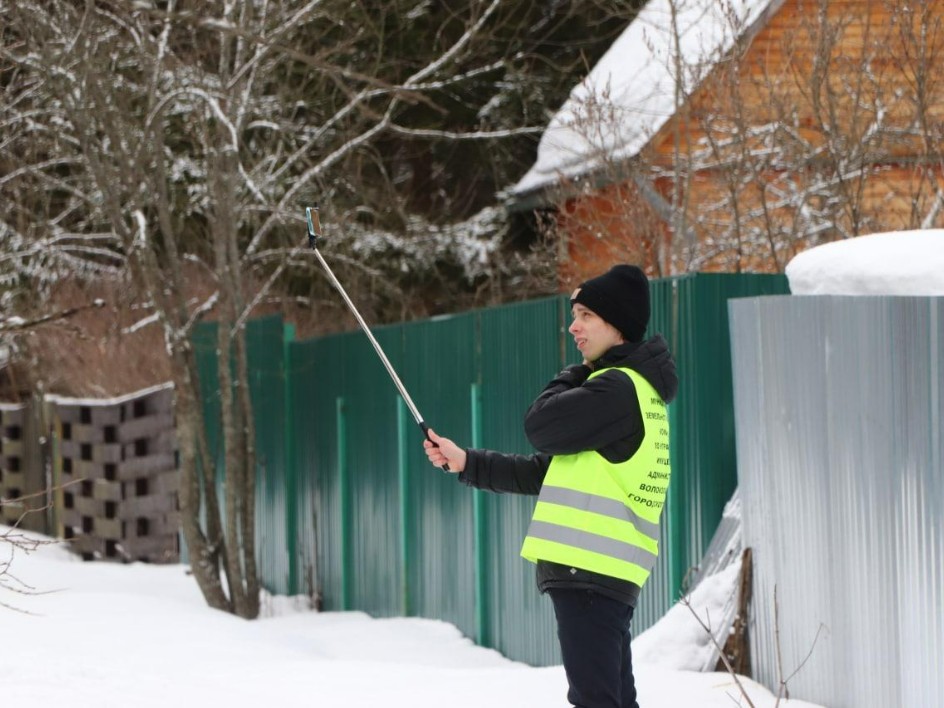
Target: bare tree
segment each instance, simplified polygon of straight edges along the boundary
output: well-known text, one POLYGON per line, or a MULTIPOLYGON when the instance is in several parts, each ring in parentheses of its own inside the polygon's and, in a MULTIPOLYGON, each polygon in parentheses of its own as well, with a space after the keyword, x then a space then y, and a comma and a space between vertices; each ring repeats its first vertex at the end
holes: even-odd
MULTIPOLYGON (((8 41, 0 52, 7 71, 9 121, 22 133, 41 131, 39 147, 23 141, 36 155, 24 168, 19 208, 31 233, 22 236, 23 248, 35 248, 58 225, 67 221, 91 268, 128 269, 160 323, 172 362, 181 471, 181 522, 196 579, 209 605, 251 618, 258 614, 259 583, 255 557, 255 487, 257 468, 245 335, 246 318, 279 287, 291 290, 293 280, 311 281, 311 259, 305 247, 302 207, 316 197, 329 212, 344 213, 355 194, 365 207, 394 194, 397 177, 380 156, 389 139, 499 141, 537 128, 475 129, 465 134, 415 122, 419 105, 436 111, 442 96, 503 67, 480 52, 502 6, 501 0, 469 0, 453 9, 440 27, 423 32, 434 47, 420 56, 384 57, 389 22, 410 20, 392 9, 330 0, 273 4, 246 1, 197 3, 175 0, 155 4, 60 1, 22 4, 3 9, 8 41), (218 324, 216 350, 221 416, 221 465, 208 445, 195 353, 190 340, 194 325, 210 312, 218 324), (46 200, 58 206, 41 220, 36 203, 46 200)), ((364 228, 354 219, 344 235, 329 227, 326 238, 340 278, 398 293, 397 284, 356 254, 372 247, 382 230, 364 228)), ((408 249, 440 257, 445 249, 488 249, 489 237, 464 241, 445 228, 409 215, 408 249)), ((494 228, 498 218, 483 211, 476 218, 494 228)))

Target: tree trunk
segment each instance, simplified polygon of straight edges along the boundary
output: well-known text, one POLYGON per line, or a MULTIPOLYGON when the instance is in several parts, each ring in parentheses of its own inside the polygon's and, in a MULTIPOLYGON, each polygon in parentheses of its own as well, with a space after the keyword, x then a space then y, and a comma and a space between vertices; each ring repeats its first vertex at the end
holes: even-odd
MULTIPOLYGON (((198 402, 195 398, 189 374, 181 372, 180 357, 174 357, 174 363, 177 427, 177 434, 180 457, 180 482, 179 499, 182 531, 190 554, 191 568, 195 579, 208 605, 216 609, 232 612, 233 607, 222 586, 219 571, 220 541, 210 542, 202 530, 200 522, 201 506, 201 476, 198 449, 197 432, 203 424, 198 402)), ((207 515, 208 519, 216 518, 218 527, 218 508, 212 512, 208 508, 207 515)))

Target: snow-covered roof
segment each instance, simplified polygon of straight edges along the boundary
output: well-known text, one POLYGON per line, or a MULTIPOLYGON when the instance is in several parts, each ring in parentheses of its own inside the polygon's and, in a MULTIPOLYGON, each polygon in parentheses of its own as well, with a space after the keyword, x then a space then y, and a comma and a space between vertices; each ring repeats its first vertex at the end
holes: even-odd
POLYGON ((944 296, 944 228, 917 231, 891 232, 864 236, 828 243, 802 252, 793 258, 785 269, 792 293, 796 295, 883 295, 906 296, 944 296))
POLYGON ((636 155, 676 111, 676 75, 681 74, 684 95, 691 95, 717 61, 734 46, 738 39, 763 24, 768 16, 782 5, 782 0, 650 0, 582 82, 573 89, 568 99, 550 122, 540 141, 536 163, 511 190, 511 195, 518 197, 554 184, 562 177, 572 177, 592 171, 606 160, 626 160, 636 155), (680 59, 681 71, 674 69, 676 55, 680 59), (673 31, 673 7, 677 31, 673 31))

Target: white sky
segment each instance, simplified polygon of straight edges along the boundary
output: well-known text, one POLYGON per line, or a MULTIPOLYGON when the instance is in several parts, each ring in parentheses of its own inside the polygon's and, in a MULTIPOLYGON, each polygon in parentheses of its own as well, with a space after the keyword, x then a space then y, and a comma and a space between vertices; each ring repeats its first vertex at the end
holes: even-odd
POLYGON ((744 29, 751 26, 775 0, 650 0, 584 79, 574 89, 542 135, 535 164, 511 190, 512 194, 520 194, 557 182, 561 175, 574 176, 598 166, 603 155, 609 160, 628 159, 636 154, 675 112, 675 56, 680 56, 682 66, 681 77, 685 93, 690 94, 704 78, 718 57, 731 48, 744 29), (675 49, 675 32, 672 28, 672 2, 675 8, 679 49, 675 49))
POLYGON ((785 269, 792 293, 798 295, 871 295, 944 296, 944 228, 927 230, 882 233, 833 242, 809 249, 795 256, 785 269))
MULTIPOLYGON (((562 666, 534 668, 504 659, 498 652, 475 646, 451 624, 414 618, 373 619, 362 613, 316 613, 305 608, 304 598, 276 598, 266 601, 269 617, 250 622, 207 608, 185 566, 82 562, 61 547, 45 546, 31 554, 16 553, 10 572, 43 595, 25 595, 9 592, 10 578, 0 584, 0 601, 33 614, 0 607, 4 651, 0 656, 0 692, 4 706, 47 705, 75 708, 184 708, 222 704, 229 708, 274 706, 328 706, 402 708, 465 707, 566 708, 566 681, 562 666)), ((705 642, 687 608, 678 608, 634 643, 642 708, 732 708, 737 690, 728 674, 681 671, 670 667, 702 662, 705 642)), ((716 614, 733 588, 734 573, 708 584, 694 604, 716 614)), ((774 708, 775 700, 765 688, 744 679, 756 708, 774 708)), ((794 700, 781 702, 782 708, 817 708, 811 704, 794 700)), ((0 542, 0 571, 10 556, 10 546, 0 542)))

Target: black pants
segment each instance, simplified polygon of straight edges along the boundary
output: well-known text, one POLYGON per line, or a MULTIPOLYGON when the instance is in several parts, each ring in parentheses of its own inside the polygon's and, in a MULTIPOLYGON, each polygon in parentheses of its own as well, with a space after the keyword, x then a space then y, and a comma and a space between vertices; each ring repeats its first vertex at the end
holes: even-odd
POLYGON ((558 627, 558 633, 564 666, 569 685, 568 700, 576 708, 638 708, 631 658, 631 643, 630 623, 635 608, 590 590, 580 589, 552 589, 547 592, 553 601, 558 627))

